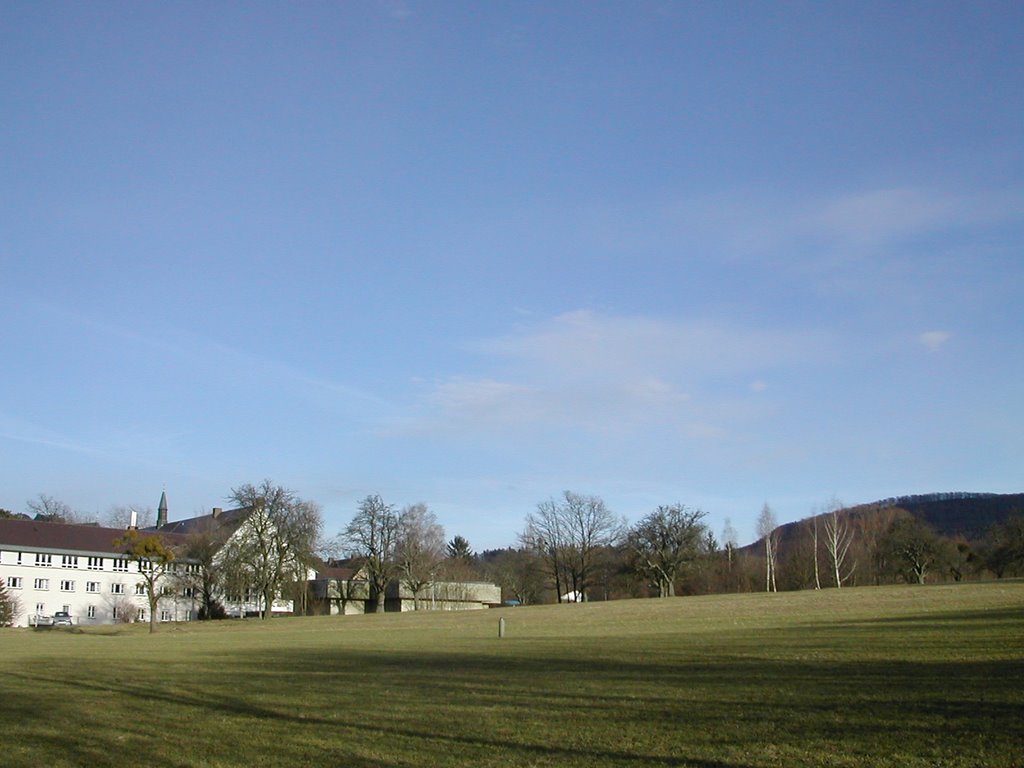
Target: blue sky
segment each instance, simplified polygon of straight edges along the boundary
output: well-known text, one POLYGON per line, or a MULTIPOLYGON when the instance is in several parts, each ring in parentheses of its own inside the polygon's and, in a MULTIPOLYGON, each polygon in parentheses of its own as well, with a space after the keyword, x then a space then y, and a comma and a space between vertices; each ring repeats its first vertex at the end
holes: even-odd
POLYGON ((663 503, 703 507, 717 533, 728 517, 745 543, 766 500, 781 521, 800 519, 835 497, 851 504, 899 494, 953 490, 1019 492, 1024 461, 1024 57, 1021 3, 424 3, 395 1, 354 3, 4 3, 0 11, 0 506, 18 511, 42 492, 89 514, 128 504, 154 506, 166 487, 173 520, 220 506, 233 486, 269 478, 323 504, 328 536, 339 531, 370 492, 398 505, 425 501, 448 530, 479 549, 513 544, 528 511, 565 489, 599 496, 632 521, 663 503))

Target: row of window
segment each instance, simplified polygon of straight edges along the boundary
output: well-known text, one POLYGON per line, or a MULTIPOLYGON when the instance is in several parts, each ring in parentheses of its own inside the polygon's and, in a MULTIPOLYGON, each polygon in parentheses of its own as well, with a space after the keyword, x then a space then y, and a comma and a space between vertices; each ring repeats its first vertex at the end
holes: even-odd
MULTIPOLYGON (((43 591, 50 589, 50 580, 46 578, 34 578, 33 583, 33 589, 43 591)), ((72 580, 60 580, 60 592, 76 592, 76 582, 72 580)), ((12 589, 23 589, 23 577, 9 577, 6 581, 7 586, 12 589)), ((85 585, 85 593, 99 593, 101 589, 101 582, 87 581, 85 585)), ((112 594, 125 594, 125 585, 121 583, 111 583, 111 590, 112 594)), ((147 593, 145 583, 136 583, 135 588, 135 595, 144 597, 147 593)), ((161 589, 161 596, 172 596, 175 592, 174 587, 165 584, 161 589)), ((191 587, 183 587, 182 596, 188 598, 194 597, 196 591, 191 587)))
MULTIPOLYGON (((85 561, 87 570, 103 570, 105 558, 97 556, 80 557, 76 555, 62 555, 60 559, 60 568, 76 569, 80 567, 79 563, 80 559, 85 561)), ((48 553, 34 553, 34 559, 33 564, 38 567, 53 567, 55 563, 55 555, 48 553)), ((127 572, 129 562, 128 558, 110 558, 112 562, 113 571, 127 572)), ((13 565, 28 565, 28 553, 18 552, 13 552, 14 558, 13 565)))
MULTIPOLYGON (((96 556, 80 557, 76 555, 61 555, 60 560, 60 567, 74 569, 80 568, 79 560, 85 560, 87 570, 103 570, 105 558, 96 556)), ((34 553, 34 565, 38 567, 53 567, 57 556, 47 553, 34 553)), ((198 572, 199 566, 195 563, 172 563, 168 565, 170 571, 179 572, 198 572)), ((129 568, 129 558, 110 558, 112 565, 112 570, 116 572, 127 572, 129 568)), ((28 565, 28 553, 14 552, 14 565, 28 565)), ((152 570, 154 565, 148 562, 139 564, 139 571, 152 570)))
MULTIPOLYGON (((33 589, 43 591, 50 589, 50 580, 45 578, 34 578, 33 583, 33 589)), ((60 592, 74 592, 76 588, 76 582, 72 580, 60 580, 60 592)), ((87 581, 84 588, 87 593, 99 593, 101 589, 101 582, 87 581)), ((19 577, 10 577, 7 581, 7 586, 13 589, 23 589, 23 579, 19 577)), ((113 594, 125 594, 125 583, 112 583, 110 587, 113 594)), ((135 595, 140 596, 146 595, 146 586, 143 582, 135 585, 135 595)))
MULTIPOLYGON (((146 612, 144 608, 137 608, 131 607, 126 610, 135 611, 136 621, 146 621, 146 612)), ((112 607, 112 616, 114 620, 120 619, 127 607, 116 605, 112 607)), ((172 620, 172 613, 168 610, 160 610, 160 622, 168 622, 172 620)), ((97 614, 96 606, 88 605, 86 611, 86 618, 91 619, 95 619, 97 614)), ((36 615, 46 615, 45 604, 40 602, 36 604, 36 615)), ((71 609, 71 605, 65 605, 61 608, 64 612, 70 614, 71 609)), ((186 615, 186 620, 190 619, 191 615, 186 615)))

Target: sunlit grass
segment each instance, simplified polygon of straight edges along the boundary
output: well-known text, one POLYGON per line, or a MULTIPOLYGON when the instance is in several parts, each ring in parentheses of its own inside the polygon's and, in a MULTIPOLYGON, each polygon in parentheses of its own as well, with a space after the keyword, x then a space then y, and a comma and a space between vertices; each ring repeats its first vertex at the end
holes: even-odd
POLYGON ((0 765, 111 766, 137 761, 152 766, 716 766, 1020 766, 1024 744, 1024 582, 918 587, 909 587, 637 601, 454 614, 417 614, 178 625, 149 637, 141 627, 77 631, 0 632, 0 765), (497 638, 498 617, 506 617, 506 638, 497 638))

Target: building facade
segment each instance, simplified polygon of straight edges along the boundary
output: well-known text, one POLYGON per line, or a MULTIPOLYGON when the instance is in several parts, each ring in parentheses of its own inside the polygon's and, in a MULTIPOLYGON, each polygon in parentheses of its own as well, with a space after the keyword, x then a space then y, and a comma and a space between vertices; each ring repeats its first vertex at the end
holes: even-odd
MULTIPOLYGON (((397 579, 389 582, 385 591, 384 608, 385 612, 404 612, 418 610, 458 611, 483 609, 500 606, 502 601, 499 585, 487 582, 452 581, 438 580, 424 585, 417 595, 404 583, 397 579)), ((348 615, 370 613, 376 609, 376 602, 371 599, 371 591, 364 571, 355 563, 339 566, 325 566, 317 570, 309 584, 314 612, 333 615, 348 615)))
MULTIPOLYGON (((56 612, 70 613, 74 624, 108 624, 123 621, 148 621, 149 601, 139 565, 125 556, 114 543, 126 533, 124 529, 3 518, 0 522, 0 573, 9 594, 19 605, 15 626, 48 625, 56 612)), ((168 592, 160 597, 157 620, 162 621, 186 621, 196 618, 198 605, 186 587, 174 588, 176 574, 184 575, 191 566, 187 561, 174 562, 161 584, 168 592)), ((180 536, 166 535, 164 540, 171 546, 183 544, 180 536)))

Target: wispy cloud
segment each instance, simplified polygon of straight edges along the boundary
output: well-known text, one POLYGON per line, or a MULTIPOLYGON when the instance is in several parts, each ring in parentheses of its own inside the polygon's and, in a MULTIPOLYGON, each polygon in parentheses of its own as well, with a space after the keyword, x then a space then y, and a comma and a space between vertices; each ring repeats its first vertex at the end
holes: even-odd
POLYGON ((36 309, 66 322, 77 329, 87 329, 97 336, 126 343, 158 353, 164 359, 175 363, 174 368, 184 376, 202 376, 207 382, 210 376, 227 375, 236 386, 239 380, 260 382, 264 386, 272 383, 290 388, 296 396, 314 400, 320 404, 342 404, 351 409, 386 408, 389 404, 377 395, 347 384, 318 376, 298 367, 270 357, 223 343, 213 338, 176 328, 151 329, 143 331, 140 326, 132 326, 43 302, 36 302, 36 309))
POLYGON ((4 413, 0 413, 0 438, 30 445, 36 445, 91 456, 104 456, 105 452, 98 447, 86 441, 77 440, 65 434, 59 433, 49 428, 20 419, 4 413))
POLYGON ((821 350, 826 340, 820 333, 750 327, 718 321, 678 321, 647 317, 604 314, 590 310, 579 310, 561 314, 548 321, 499 338, 483 341, 475 346, 478 350, 494 358, 519 361, 537 366, 549 374, 577 378, 601 373, 615 380, 635 376, 645 378, 658 371, 669 373, 675 378, 696 378, 712 374, 725 374, 757 369, 803 358, 811 349, 821 350))
POLYGON ((166 464, 160 461, 147 458, 151 448, 158 448, 174 441, 181 433, 159 435, 123 428, 100 434, 76 434, 56 430, 51 426, 33 422, 0 412, 0 439, 24 444, 56 449, 61 452, 116 462, 124 465, 157 469, 166 469, 166 464))
POLYGON ((615 206, 593 211, 582 223, 594 244, 614 249, 678 246, 730 260, 784 253, 786 263, 797 265, 806 260, 828 260, 838 254, 864 254, 955 229, 985 228, 1024 218, 1024 197, 1019 189, 1006 189, 954 191, 935 186, 898 184, 850 190, 838 190, 808 198, 751 189, 615 206))
POLYGON ((919 337, 919 341, 928 349, 933 352, 939 351, 946 343, 950 338, 950 333, 943 331, 930 331, 922 333, 919 337))
POLYGON ((378 0, 377 5, 389 18, 399 21, 404 21, 414 15, 414 14, 409 4, 403 0, 378 0))
POLYGON ((855 245, 875 245, 886 244, 904 238, 925 235, 963 222, 972 212, 962 199, 935 191, 915 188, 895 188, 874 190, 842 196, 822 204, 805 218, 796 222, 796 229, 823 236, 839 243, 855 245))
POLYGON ((831 340, 822 333, 751 328, 712 322, 685 322, 645 317, 626 317, 579 309, 500 337, 481 341, 473 346, 489 372, 479 376, 459 375, 437 382, 426 396, 425 417, 417 426, 428 429, 489 430, 522 430, 560 425, 584 431, 617 432, 656 428, 696 437, 723 436, 728 425, 743 412, 749 415, 753 406, 742 404, 752 374, 782 366, 819 360, 830 352, 831 340), (731 395, 711 394, 712 381, 731 395))

